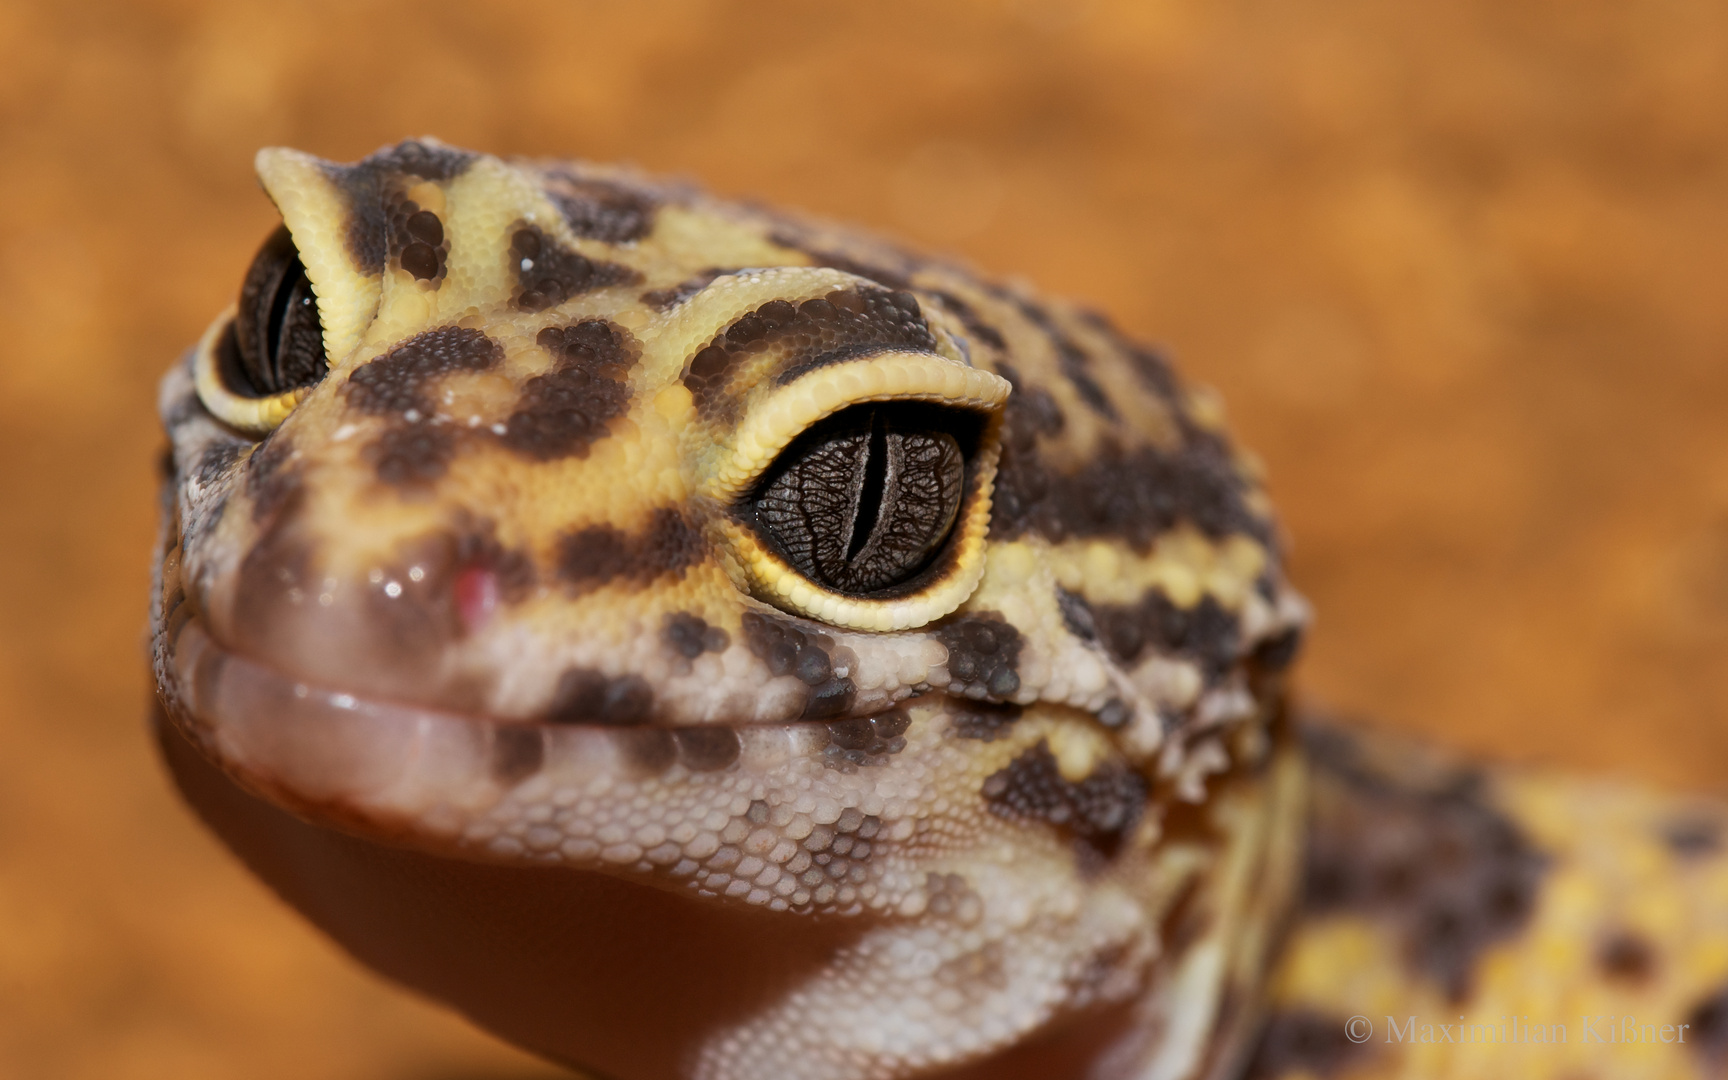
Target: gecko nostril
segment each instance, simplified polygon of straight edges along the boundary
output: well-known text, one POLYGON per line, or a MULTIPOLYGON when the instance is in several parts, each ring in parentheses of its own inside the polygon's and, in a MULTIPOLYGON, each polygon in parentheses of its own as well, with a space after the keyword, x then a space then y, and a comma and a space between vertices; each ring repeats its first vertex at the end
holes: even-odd
POLYGON ((489 622, 498 604, 499 592, 497 575, 491 569, 481 566, 467 566, 457 572, 452 587, 456 607, 464 629, 470 633, 480 630, 489 622))

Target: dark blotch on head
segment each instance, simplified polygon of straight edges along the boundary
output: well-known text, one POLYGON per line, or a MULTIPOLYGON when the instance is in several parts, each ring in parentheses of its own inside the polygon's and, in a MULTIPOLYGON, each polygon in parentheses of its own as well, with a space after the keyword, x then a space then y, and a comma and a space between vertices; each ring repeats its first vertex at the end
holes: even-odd
POLYGON ((701 536, 678 511, 664 506, 653 511, 648 528, 643 533, 629 534, 608 525, 591 526, 566 535, 559 543, 558 572, 564 580, 582 589, 600 587, 616 579, 643 581, 666 575, 678 575, 704 557, 705 551, 701 536))
POLYGON ((573 235, 613 243, 623 243, 642 239, 652 230, 657 203, 648 193, 613 181, 579 176, 567 170, 557 169, 546 174, 546 194, 559 208, 573 235))
POLYGON ((709 625, 703 618, 687 612, 677 612, 666 615, 662 635, 673 652, 687 659, 694 659, 706 652, 721 652, 729 645, 729 636, 723 628, 709 625))
POLYGON ((516 452, 541 461, 567 456, 586 457, 593 443, 608 434, 608 424, 627 410, 631 396, 624 376, 639 354, 638 344, 628 332, 603 320, 589 320, 566 328, 548 327, 539 332, 536 342, 553 353, 556 362, 553 371, 529 379, 517 408, 507 420, 501 442, 516 452))
POLYGON ((418 279, 427 280, 435 278, 441 267, 438 251, 426 244, 417 241, 406 246, 400 258, 401 267, 418 279))
POLYGON ((381 273, 388 255, 392 210, 401 206, 399 192, 417 180, 447 181, 461 174, 475 158, 475 154, 411 140, 383 149, 353 165, 327 165, 326 174, 347 200, 349 215, 347 242, 352 257, 363 273, 381 273))
POLYGON ((1607 978, 1621 982, 1640 983, 1648 981, 1655 972, 1657 960, 1654 948, 1646 938, 1630 930, 1621 930, 1611 935, 1600 944, 1596 956, 1597 966, 1607 978))
POLYGON ((1689 859, 1706 857, 1718 853, 1722 846, 1722 833, 1720 821, 1701 817, 1692 817, 1671 821, 1661 828, 1662 840, 1674 854, 1689 859))
POLYGON ((364 450, 364 458, 373 465, 377 477, 381 482, 394 486, 427 485, 443 476, 456 452, 455 437, 445 428, 422 423, 415 423, 389 428, 364 450))
POLYGON ((982 321, 976 310, 971 304, 951 292, 936 290, 931 293, 944 307, 955 315, 973 338, 980 342, 998 350, 1006 350, 1006 342, 1000 331, 982 321))
POLYGON ((740 619, 746 645, 752 653, 763 661, 773 676, 792 675, 811 688, 802 715, 803 719, 826 719, 841 715, 849 708, 855 693, 855 687, 850 678, 834 678, 828 650, 834 642, 824 634, 807 632, 787 622, 754 612, 746 612, 740 619))
MULTIPOLYGON (((245 454, 247 448, 244 444, 231 443, 208 446, 199 456, 192 474, 198 487, 208 487, 222 480, 245 454)), ((164 457, 169 470, 173 467, 172 451, 166 451, 164 457)), ((173 482, 175 478, 173 472, 169 471, 165 477, 168 482, 173 482)))
POLYGON ((1089 641, 1096 640, 1098 636, 1098 629, 1092 609, 1083 597, 1058 585, 1056 591, 1057 603, 1066 629, 1076 637, 1089 641))
POLYGON ((951 680, 969 688, 980 687, 987 699, 1002 700, 1014 695, 1021 687, 1016 667, 1023 641, 1017 629, 999 615, 957 615, 934 628, 934 636, 948 650, 947 667, 951 680))
POLYGON ((1196 424, 1183 408, 1174 379, 1160 357, 1124 342, 1131 365, 1171 407, 1183 441, 1171 451, 1144 445, 1129 449, 1108 438, 1085 465, 1065 475, 1048 468, 1039 452, 1039 440, 1061 434, 1063 415, 1044 389, 1029 385, 1012 366, 998 362, 995 369, 1016 387, 1005 407, 1001 457, 993 499, 992 534, 1009 539, 1031 532, 1057 542, 1067 538, 1106 537, 1122 539, 1143 554, 1160 534, 1185 521, 1213 539, 1240 532, 1274 548, 1271 521, 1257 517, 1245 502, 1251 486, 1236 467, 1225 438, 1196 424))
POLYGON ((1105 315, 1093 310, 1081 310, 1080 318, 1103 336, 1123 355, 1143 386, 1171 406, 1179 404, 1181 396, 1179 384, 1171 364, 1161 353, 1131 340, 1105 315))
POLYGON ((1317 779, 1302 902, 1310 912, 1354 911, 1390 924, 1402 940, 1406 960, 1415 970, 1435 980, 1454 1002, 1467 996, 1475 960, 1484 949, 1519 932, 1530 918, 1545 861, 1513 823, 1485 800, 1477 773, 1449 767, 1413 768, 1409 775, 1393 775, 1380 757, 1370 758, 1351 737, 1339 731, 1311 728, 1303 732, 1317 779))
POLYGON ((293 501, 300 491, 301 481, 298 471, 289 465, 295 453, 290 438, 277 428, 252 453, 245 465, 244 491, 252 501, 252 516, 254 521, 262 525, 274 519, 293 501))
POLYGON ((544 736, 539 727, 530 725, 514 726, 498 725, 493 727, 491 766, 492 775, 502 786, 511 787, 539 771, 544 761, 544 736))
POLYGON ((1043 308, 1030 300, 1004 292, 1002 296, 1016 306, 1026 318, 1039 328, 1050 341, 1057 354, 1059 368, 1075 389, 1079 397, 1100 417, 1113 422, 1120 421, 1120 416, 1106 393, 1090 373, 1090 357, 1072 338, 1059 327, 1053 317, 1043 308))
POLYGON ((1299 1009, 1274 1011, 1267 1019, 1243 1080, 1272 1080, 1293 1075, 1320 1077, 1337 1076, 1352 1063, 1373 1052, 1371 1045, 1354 1043, 1348 1038, 1345 1018, 1299 1009))
POLYGON ((1178 450, 1169 453, 1147 445, 1128 450, 1107 439, 1090 462, 1070 474, 1056 474, 1044 466, 1037 453, 1035 427, 1010 397, 1006 412, 1002 464, 998 472, 991 533, 1011 538, 1031 531, 1055 541, 1071 537, 1109 537, 1122 539, 1144 554, 1160 534, 1185 521, 1213 539, 1236 533, 1249 535, 1270 547, 1273 542, 1270 522, 1255 516, 1247 507, 1248 482, 1236 471, 1223 440, 1212 433, 1192 430, 1178 450))
POLYGON ((369 415, 418 412, 421 420, 429 418, 434 409, 429 396, 432 382, 452 373, 486 371, 503 359, 503 347, 476 328, 442 327, 418 334, 383 355, 357 367, 348 378, 344 390, 349 406, 369 415))
POLYGON ((1147 780, 1123 762, 1106 762, 1077 784, 1063 777, 1046 740, 1041 740, 986 780, 981 791, 991 811, 1006 818, 1040 821, 1064 830, 1107 859, 1118 850, 1122 841, 1139 820, 1150 794, 1147 780))
POLYGON ((1204 596, 1193 608, 1184 609, 1171 602, 1160 589, 1152 588, 1137 605, 1094 605, 1092 609, 1100 640, 1117 659, 1129 665, 1137 661, 1148 647, 1197 660, 1208 681, 1215 681, 1233 667, 1240 654, 1240 628, 1238 618, 1223 608, 1211 595, 1204 596))
POLYGON ((718 771, 734 763, 741 753, 741 741, 738 734, 730 728, 715 726, 673 728, 672 734, 679 760, 694 772, 718 771))
POLYGON ((721 404, 733 374, 746 359, 770 350, 780 350, 783 355, 772 376, 781 385, 817 368, 888 349, 933 350, 936 343, 912 294, 863 286, 855 289, 841 289, 796 305, 786 300, 773 300, 738 318, 692 357, 682 381, 691 391, 700 412, 710 416, 721 404))
POLYGON ((558 723, 620 726, 640 724, 649 719, 653 704, 653 692, 642 676, 631 674, 611 677, 590 669, 576 668, 562 673, 547 717, 551 722, 558 723))
MULTIPOLYGON (((810 258, 812 265, 827 267, 875 282, 892 289, 906 289, 911 287, 910 273, 911 260, 900 255, 901 268, 893 268, 879 263, 867 263, 838 252, 825 249, 790 230, 782 230, 771 234, 770 241, 779 246, 801 252, 810 258)), ((898 253, 885 252, 883 254, 892 257, 898 253)))
POLYGON ((524 223, 518 225, 513 235, 510 259, 518 280, 517 307, 532 312, 553 307, 583 293, 616 285, 637 283, 640 279, 639 273, 630 267, 615 263, 590 259, 577 252, 562 246, 536 226, 524 223))
POLYGON ((1294 660, 1301 647, 1303 636, 1301 627, 1293 627, 1255 645, 1249 659, 1261 672, 1274 673, 1285 670, 1294 660))
POLYGON ((958 737, 988 742, 1007 737, 1024 711, 1021 705, 1010 703, 1002 704, 968 701, 961 698, 951 706, 950 732, 958 737))
POLYGON ((389 201, 388 212, 389 249, 403 269, 419 280, 430 281, 441 279, 445 271, 448 247, 445 243, 443 223, 434 212, 422 209, 414 200, 399 198, 389 201))

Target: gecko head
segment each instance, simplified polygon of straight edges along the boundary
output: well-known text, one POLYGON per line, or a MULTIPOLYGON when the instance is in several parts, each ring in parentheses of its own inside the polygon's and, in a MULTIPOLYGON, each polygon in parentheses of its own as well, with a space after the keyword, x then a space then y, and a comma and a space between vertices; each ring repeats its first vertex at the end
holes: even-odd
MULTIPOLYGON (((191 791, 202 769, 310 822, 456 865, 534 867, 676 897, 691 910, 836 917, 846 945, 824 938, 796 1000, 764 1001, 677 1044, 708 1076, 790 1075, 788 1041, 879 1043, 881 1023, 839 1021, 846 996, 882 974, 868 936, 952 930, 953 962, 995 965, 989 994, 933 970, 905 985, 908 1016, 940 999, 952 1017, 891 1053, 894 1076, 989 1057, 1064 1014, 1134 1000, 1153 983, 1161 926, 1192 868, 1165 871, 1168 812, 1258 776, 1303 608, 1283 582, 1264 494, 1217 427, 1216 410, 1102 322, 856 238, 599 167, 509 162, 420 140, 341 166, 283 149, 259 153, 259 178, 282 215, 225 311, 162 386, 175 470, 156 608, 157 675, 191 791), (1062 938, 1063 963, 1002 953, 1012 926, 1062 938), (827 970, 845 948, 876 960, 827 970), (1074 989, 1082 958, 1098 986, 1074 989)), ((637 1075, 599 1029, 555 1016, 515 1035, 536 1048, 637 1075)), ((443 973, 406 976, 506 1029, 498 989, 467 1001, 443 973)))

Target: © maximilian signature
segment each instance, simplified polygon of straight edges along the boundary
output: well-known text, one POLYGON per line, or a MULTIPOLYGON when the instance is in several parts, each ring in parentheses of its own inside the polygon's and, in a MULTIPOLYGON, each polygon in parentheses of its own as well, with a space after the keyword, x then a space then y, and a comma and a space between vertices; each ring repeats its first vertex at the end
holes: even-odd
MULTIPOLYGON (((1404 1043, 1447 1043, 1552 1044, 1573 1041, 1583 1043, 1685 1043, 1690 1024, 1642 1024, 1632 1015, 1583 1015, 1571 1026, 1567 1023, 1532 1023, 1527 1016, 1500 1017, 1498 1022, 1472 1022, 1459 1015, 1457 1024, 1424 1022, 1412 1014, 1401 1022, 1389 1014, 1385 1019, 1382 1041, 1404 1043)), ((1355 1015, 1344 1023, 1345 1036, 1353 1043, 1365 1043, 1375 1039, 1376 1025, 1368 1016, 1355 1015)))

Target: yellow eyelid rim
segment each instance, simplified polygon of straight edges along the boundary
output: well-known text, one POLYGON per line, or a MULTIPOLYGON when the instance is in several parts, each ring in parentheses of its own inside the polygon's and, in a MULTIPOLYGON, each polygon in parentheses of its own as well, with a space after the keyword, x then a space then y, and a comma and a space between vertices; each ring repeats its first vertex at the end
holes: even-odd
POLYGON ((237 306, 231 304, 206 330, 197 345, 194 356, 194 380, 198 397, 207 409, 221 421, 247 434, 262 435, 274 430, 312 390, 312 386, 299 387, 283 393, 263 398, 250 398, 233 393, 223 382, 216 360, 217 342, 236 316, 237 306))
POLYGON ((928 352, 892 351, 821 368, 794 381, 752 411, 735 432, 729 452, 701 486, 702 494, 729 504, 753 483, 791 441, 814 423, 838 411, 857 404, 882 401, 926 401, 991 412, 999 411, 1012 389, 1006 380, 992 373, 960 365, 928 352))
POLYGON ((996 433, 1011 386, 1002 377, 921 352, 890 352, 826 367, 799 378, 753 411, 738 430, 729 455, 701 489, 702 493, 728 506, 754 482, 788 444, 812 424, 846 407, 876 401, 927 401, 987 412, 993 419, 975 460, 972 495, 962 509, 947 555, 947 571, 916 593, 889 599, 857 598, 834 592, 810 580, 767 547, 750 528, 729 517, 720 517, 715 525, 729 555, 728 566, 741 575, 752 593, 782 608, 843 628, 877 633, 913 629, 955 611, 976 589, 987 567, 984 552, 1000 446, 996 433))

